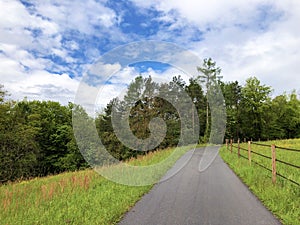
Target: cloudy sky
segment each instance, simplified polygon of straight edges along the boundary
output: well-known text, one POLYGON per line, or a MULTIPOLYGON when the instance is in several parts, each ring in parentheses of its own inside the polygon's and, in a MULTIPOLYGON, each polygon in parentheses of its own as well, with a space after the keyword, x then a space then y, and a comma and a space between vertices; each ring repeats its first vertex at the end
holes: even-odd
MULTIPOLYGON (((294 89, 300 93, 300 31, 299 27, 300 15, 300 0, 294 0, 213 0, 209 1, 189 0, 90 0, 83 1, 79 0, 33 0, 29 1, 5 0, 0 0, 0 81, 10 93, 12 99, 22 99, 26 96, 30 99, 51 100, 58 101, 64 104, 74 100, 81 78, 101 56, 120 46, 135 42, 149 40, 173 43, 192 52, 202 59, 212 57, 222 69, 223 81, 230 81, 238 80, 242 85, 249 76, 256 76, 265 84, 273 87, 276 95, 285 92, 290 92, 294 89)), ((161 77, 177 75, 176 69, 157 63, 148 63, 124 66, 117 63, 109 63, 100 68, 114 72, 120 70, 110 82, 106 82, 106 94, 102 95, 100 100, 104 105, 112 96, 120 94, 120 87, 124 87, 137 73, 150 74, 157 77, 161 77)))

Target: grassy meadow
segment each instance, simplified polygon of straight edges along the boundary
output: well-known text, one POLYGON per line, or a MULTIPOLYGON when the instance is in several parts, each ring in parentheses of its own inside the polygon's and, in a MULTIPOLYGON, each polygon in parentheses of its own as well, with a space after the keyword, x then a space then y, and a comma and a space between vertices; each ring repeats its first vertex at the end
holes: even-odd
MULTIPOLYGON (((270 169, 272 169, 272 163, 271 159, 268 159, 253 153, 251 155, 252 161, 251 166, 248 160, 242 157, 238 158, 237 153, 237 148, 233 148, 233 153, 230 152, 230 147, 227 149, 225 145, 221 150, 220 154, 223 159, 243 181, 250 189, 263 203, 269 209, 280 219, 283 224, 288 225, 300 225, 300 187, 278 176, 275 185, 272 182, 272 173, 269 171, 255 164, 253 161, 257 162, 270 169)), ((278 173, 300 184, 300 169, 296 168, 277 162, 276 163, 276 169, 278 173)), ((299 166, 300 164, 300 152, 294 152, 276 148, 276 159, 290 163, 299 166)), ((300 139, 293 139, 289 140, 285 140, 264 142, 259 143, 269 145, 274 144, 281 147, 296 149, 300 149, 300 139)), ((251 150, 266 156, 271 157, 271 147, 260 146, 252 144, 251 146, 251 150)), ((240 152, 242 156, 248 158, 248 152, 241 150, 240 152)), ((241 148, 248 149, 248 143, 242 143, 241 148)), ((237 146, 236 142, 233 146, 237 146)))
MULTIPOLYGON (((14 183, 4 185, 0 186, 0 202, 1 206, 0 215, 0 224, 3 225, 39 224, 43 225, 54 224, 78 224, 82 225, 87 224, 116 224, 121 218, 123 214, 127 211, 146 193, 151 189, 152 185, 136 187, 118 184, 108 180, 101 176, 93 170, 83 170, 85 171, 70 172, 52 176, 14 183)), ((158 163, 170 156, 174 149, 167 149, 150 153, 128 161, 129 164, 143 166, 158 163)), ((173 163, 182 155, 192 147, 183 147, 173 155, 172 160, 173 163)), ((158 180, 172 165, 171 163, 157 174, 158 180)))

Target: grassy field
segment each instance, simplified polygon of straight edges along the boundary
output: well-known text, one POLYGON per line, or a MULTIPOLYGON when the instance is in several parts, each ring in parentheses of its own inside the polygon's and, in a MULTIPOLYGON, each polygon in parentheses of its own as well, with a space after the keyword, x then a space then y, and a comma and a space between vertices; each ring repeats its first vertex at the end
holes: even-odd
MULTIPOLYGON (((227 151, 226 146, 221 149, 220 154, 223 159, 248 186, 253 193, 262 201, 264 205, 268 208, 286 225, 300 225, 300 187, 282 178, 277 176, 277 181, 275 185, 273 185, 271 177, 272 177, 271 171, 268 171, 252 162, 250 167, 248 160, 242 157, 238 158, 237 153, 237 148, 233 148, 233 153, 230 152, 230 147, 227 151)), ((276 162, 276 166, 277 172, 288 178, 300 183, 300 169, 285 165, 279 162, 276 162)), ((285 161, 298 166, 300 165, 300 152, 295 152, 283 150, 276 148, 276 158, 280 160, 285 161)), ((300 149, 300 139, 296 139, 292 140, 287 140, 263 142, 260 143, 269 145, 274 144, 278 146, 287 148, 300 149)), ((272 168, 272 162, 271 160, 252 153, 251 157, 253 161, 257 162, 270 169, 272 168)), ((269 147, 259 146, 252 144, 250 148, 254 151, 269 157, 271 157, 271 148, 269 147)), ((248 158, 248 152, 241 150, 241 155, 248 158)), ((248 149, 248 144, 241 144, 241 148, 248 149)))
MULTIPOLYGON (((137 187, 123 185, 112 182, 104 178, 93 170, 87 170, 83 171, 64 173, 59 175, 42 178, 37 178, 33 180, 10 184, 0 186, 0 202, 1 206, 0 215, 0 225, 40 224, 42 225, 53 224, 78 224, 82 225, 87 224, 115 224, 119 221, 123 214, 133 206, 137 200, 151 189, 152 185, 137 187)), ((160 162, 170 155, 174 149, 168 149, 159 151, 128 161, 129 164, 144 166, 160 162)), ((191 147, 183 147, 173 157, 173 163, 191 147)), ((156 175, 159 179, 173 164, 169 164, 164 170, 160 171, 156 175)))

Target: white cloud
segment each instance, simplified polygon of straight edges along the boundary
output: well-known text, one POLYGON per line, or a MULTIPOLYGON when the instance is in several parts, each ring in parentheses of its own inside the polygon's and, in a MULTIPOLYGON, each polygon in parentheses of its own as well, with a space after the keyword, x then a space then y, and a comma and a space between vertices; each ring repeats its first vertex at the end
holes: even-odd
MULTIPOLYGON (((222 69, 225 80, 237 80, 242 83, 250 76, 256 76, 264 83, 271 86, 276 90, 275 94, 280 94, 285 91, 289 92, 293 89, 297 89, 300 85, 300 77, 298 73, 300 70, 300 32, 299 28, 300 14, 300 2, 296 0, 278 1, 265 0, 231 1, 221 1, 217 0, 207 1, 197 1, 191 0, 183 1, 177 0, 169 1, 165 0, 161 1, 157 0, 152 1, 132 0, 138 5, 145 8, 154 7, 164 12, 164 16, 158 19, 174 22, 172 27, 185 20, 186 26, 194 25, 202 31, 202 41, 192 43, 186 47, 196 52, 200 58, 212 57, 222 69)), ((176 40, 182 43, 185 41, 176 40)), ((163 30, 159 32, 165 34, 163 30)))
POLYGON ((52 34, 53 35, 57 34, 58 30, 58 25, 50 21, 44 19, 39 16, 30 14, 26 9, 24 5, 18 1, 12 0, 4 1, 6 0, 0 2, 1 13, 0 30, 0 41, 3 43, 18 45, 20 47, 24 47, 29 48, 33 46, 34 38, 31 31, 32 30, 36 29, 41 31, 43 35, 49 38, 52 34))
POLYGON ((109 64, 104 64, 104 63, 100 61, 96 63, 90 67, 89 71, 91 74, 98 75, 98 76, 102 77, 104 76, 107 80, 109 77, 109 76, 115 73, 121 69, 121 65, 119 63, 109 64))
POLYGON ((74 96, 78 86, 78 81, 72 79, 66 74, 61 75, 48 73, 44 71, 34 71, 18 84, 16 84, 15 88, 26 93, 32 94, 34 96, 28 96, 29 98, 31 97, 40 99, 44 99, 55 100, 59 98, 61 102, 65 104, 70 101, 70 102, 74 102, 74 96))
POLYGON ((111 77, 109 81, 114 84, 126 84, 128 85, 135 77, 139 75, 139 72, 134 69, 136 68, 132 67, 126 67, 124 68, 118 72, 114 74, 111 77))
MULTIPOLYGON (((104 6, 102 2, 92 0, 84 1, 31 1, 29 6, 25 6, 21 2, 14 0, 0 0, 0 6, 1 10, 0 31, 0 83, 5 85, 5 88, 11 93, 11 97, 15 99, 21 99, 26 96, 30 99, 48 99, 61 102, 65 104, 69 101, 73 101, 79 82, 63 72, 72 68, 66 68, 64 64, 58 64, 44 56, 50 55, 59 57, 67 63, 76 63, 76 59, 70 56, 71 52, 79 49, 78 43, 73 40, 63 42, 63 37, 65 31, 72 30, 90 35, 100 34, 105 35, 99 32, 99 27, 102 29, 109 29, 111 33, 117 30, 111 27, 117 22, 114 11, 104 6), (48 72, 49 68, 59 74, 48 72)), ((86 49, 86 56, 92 58, 100 56, 98 49, 86 49)), ((88 65, 78 65, 85 69, 88 65)))
POLYGON ((11 95, 11 99, 22 99, 26 97, 30 100, 37 99, 59 101, 66 105, 69 101, 73 102, 79 81, 72 79, 66 74, 54 74, 46 71, 46 65, 53 63, 46 59, 36 58, 29 52, 14 45, 0 43, 0 49, 3 51, 0 54, 0 80, 1 84, 4 84, 5 88, 11 95))
POLYGON ((295 4, 292 8, 280 7, 276 4, 276 8, 281 9, 283 13, 282 18, 271 22, 269 29, 257 32, 233 26, 229 26, 220 30, 212 30, 204 35, 205 40, 194 45, 194 46, 200 57, 213 57, 222 69, 225 80, 238 80, 242 85, 247 77, 251 76, 256 76, 265 84, 273 87, 275 91, 274 95, 282 94, 285 91, 289 92, 300 87, 300 77, 298 73, 300 69, 299 58, 300 60, 300 42, 299 29, 294 30, 298 23, 300 14, 299 5, 295 4))
MULTIPOLYGON (((238 22, 242 23, 252 18, 254 10, 257 4, 261 4, 271 2, 267 0, 264 1, 258 0, 238 1, 240 0, 227 1, 213 0, 209 1, 201 0, 197 1, 193 0, 185 0, 187 1, 175 0, 170 1, 168 0, 154 0, 150 1, 136 0, 131 0, 141 7, 153 7, 166 13, 167 15, 171 13, 176 10, 182 18, 186 18, 190 22, 195 24, 201 29, 214 26, 218 27, 226 25, 234 22, 238 22)), ((163 19, 167 18, 164 15, 163 19)))
POLYGON ((67 41, 65 45, 66 47, 67 48, 71 50, 78 50, 79 48, 78 42, 77 44, 75 41, 67 41))
POLYGON ((257 76, 264 83, 271 86, 275 89, 275 95, 280 94, 285 91, 291 92, 290 91, 299 87, 300 83, 300 77, 298 73, 299 69, 299 65, 300 53, 298 49, 300 49, 300 42, 298 38, 287 34, 280 35, 275 31, 254 38, 241 45, 237 45, 227 46, 224 52, 227 50, 227 59, 220 59, 224 74, 228 80, 237 80, 241 82, 251 75, 252 76, 257 76))
MULTIPOLYGON (((275 1, 267 0, 230 1, 160 0, 145 1, 141 0, 133 0, 141 9, 154 8, 162 12, 161 17, 152 19, 163 21, 170 25, 159 28, 156 35, 149 37, 155 40, 172 40, 179 45, 195 52, 201 58, 212 57, 222 69, 225 80, 237 80, 242 83, 249 75, 257 76, 265 83, 274 87, 279 93, 299 87, 300 83, 298 71, 300 71, 300 31, 299 27, 300 15, 300 4, 298 0, 275 1), (179 36, 176 32, 178 29, 183 32, 179 36), (203 34, 198 33, 199 29, 203 34)), ((80 67, 84 72, 88 68, 87 64, 79 64, 77 60, 71 53, 82 48, 74 35, 79 33, 86 37, 96 36, 101 39, 105 37, 109 39, 108 47, 115 47, 113 43, 130 42, 131 38, 139 39, 143 37, 136 34, 125 34, 121 32, 118 25, 125 21, 121 12, 118 16, 114 10, 105 6, 105 0, 71 1, 61 1, 57 0, 45 1, 33 0, 33 6, 25 7, 20 1, 12 0, 0 0, 1 15, 0 26, 0 82, 17 98, 22 98, 26 95, 66 102, 75 94, 78 83, 77 78, 81 76, 75 68, 80 67), (48 55, 59 57, 64 63, 57 63, 46 57, 48 55), (63 71, 73 70, 73 79, 63 71), (67 33, 69 40, 63 40, 67 33), (58 72, 46 72, 51 69, 58 72)), ((106 86, 108 94, 104 96, 103 103, 107 103, 111 97, 138 74, 132 67, 127 67, 111 79, 112 84, 106 86)), ((171 58, 187 72, 194 76, 197 72, 193 62, 186 60, 188 52, 175 55, 170 51, 171 56, 164 55, 166 61, 171 58)), ((146 72, 153 77, 171 79, 178 71, 166 71, 162 74, 150 69, 146 72)), ((101 53, 97 47, 85 49, 82 59, 96 59, 101 53)), ((116 63, 99 67, 106 74, 111 74, 119 70, 121 66, 116 63)), ((133 59, 137 53, 133 50, 128 52, 133 59)), ((152 21, 145 21, 151 25, 152 21)), ((92 45, 96 43, 87 43, 92 45)))
MULTIPOLYGON (((66 74, 58 75, 60 74, 52 74, 47 72, 43 70, 38 70, 34 71, 31 71, 31 73, 24 73, 20 72, 16 74, 15 71, 9 71, 4 75, 2 74, 0 75, 1 81, 6 80, 5 84, 5 88, 11 95, 10 97, 14 99, 22 99, 25 97, 30 100, 36 100, 34 99, 45 100, 59 101, 63 104, 67 104, 69 102, 73 102, 74 98, 79 82, 71 78, 66 74), (15 72, 12 75, 11 72, 15 72)), ((7 66, 10 68, 17 67, 17 65, 11 62, 7 66)), ((5 68, 1 62, 0 67, 5 68)))
POLYGON ((56 23, 60 25, 60 29, 64 30, 67 29, 72 29, 77 30, 83 33, 90 34, 94 34, 95 30, 94 26, 99 26, 108 28, 113 26, 117 22, 117 18, 113 10, 104 6, 100 3, 98 1, 92 0, 83 1, 79 0, 73 1, 43 1, 35 0, 36 10, 44 16, 50 19, 56 23))

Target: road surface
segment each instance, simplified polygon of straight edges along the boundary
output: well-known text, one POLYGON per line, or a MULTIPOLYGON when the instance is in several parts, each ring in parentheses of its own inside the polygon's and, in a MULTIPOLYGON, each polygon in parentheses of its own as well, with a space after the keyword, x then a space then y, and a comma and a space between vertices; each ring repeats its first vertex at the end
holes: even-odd
MULTIPOLYGON (((119 224, 124 225, 191 225, 195 224, 200 225, 279 225, 281 224, 262 204, 247 188, 222 160, 218 155, 215 160, 209 168, 205 171, 200 173, 198 169, 200 159, 205 149, 197 149, 188 164, 183 168, 174 176, 163 182, 156 184, 151 191, 147 194, 126 214, 119 224)), ((172 169, 180 167, 178 163, 172 169)))

